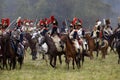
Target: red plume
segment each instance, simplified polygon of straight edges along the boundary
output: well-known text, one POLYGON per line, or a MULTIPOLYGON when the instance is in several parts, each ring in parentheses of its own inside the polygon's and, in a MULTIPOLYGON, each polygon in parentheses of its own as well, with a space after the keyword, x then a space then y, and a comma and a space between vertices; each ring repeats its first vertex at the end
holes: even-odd
POLYGON ((77 22, 79 20, 75 17, 74 16, 72 24, 73 22, 74 26, 77 22))
POLYGON ((50 18, 52 23, 55 19, 55 18, 56 17, 52 16, 50 18))

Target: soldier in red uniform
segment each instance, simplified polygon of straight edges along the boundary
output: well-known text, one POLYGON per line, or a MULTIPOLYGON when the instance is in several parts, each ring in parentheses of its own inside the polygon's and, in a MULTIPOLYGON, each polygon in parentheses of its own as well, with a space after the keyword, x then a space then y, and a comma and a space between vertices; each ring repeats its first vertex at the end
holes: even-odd
POLYGON ((2 21, 2 30, 4 31, 10 24, 10 19, 8 18, 2 18, 1 23, 2 21))
POLYGON ((41 21, 40 25, 41 24, 40 26, 43 27, 41 29, 41 33, 43 36, 48 32, 48 28, 49 24, 48 19, 46 19, 42 21, 41 21))
POLYGON ((58 27, 58 23, 57 19, 54 18, 54 16, 51 16, 52 29, 51 36, 54 34, 58 34, 58 30, 57 32, 58 27))

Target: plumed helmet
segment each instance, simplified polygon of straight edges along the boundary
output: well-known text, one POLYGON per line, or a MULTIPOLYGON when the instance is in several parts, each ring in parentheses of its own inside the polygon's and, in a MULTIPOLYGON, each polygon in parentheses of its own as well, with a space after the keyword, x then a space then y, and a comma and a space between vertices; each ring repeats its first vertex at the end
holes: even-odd
POLYGON ((78 18, 74 17, 72 22, 75 26, 76 22, 77 24, 78 18))
POLYGON ((43 26, 45 25, 45 21, 44 20, 40 20, 39 23, 42 27, 43 26))
POLYGON ((50 17, 51 22, 52 24, 55 19, 55 17, 54 16, 50 16, 50 17))

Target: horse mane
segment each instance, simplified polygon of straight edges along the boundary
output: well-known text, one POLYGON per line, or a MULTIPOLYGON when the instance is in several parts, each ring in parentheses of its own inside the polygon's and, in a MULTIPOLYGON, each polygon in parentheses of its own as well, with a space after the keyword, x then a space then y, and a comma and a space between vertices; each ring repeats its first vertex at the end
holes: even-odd
POLYGON ((85 34, 85 38, 88 39, 93 39, 90 35, 90 33, 86 33, 88 34, 85 34))
POLYGON ((74 44, 70 38, 68 34, 67 36, 66 36, 70 43, 73 44, 74 44))

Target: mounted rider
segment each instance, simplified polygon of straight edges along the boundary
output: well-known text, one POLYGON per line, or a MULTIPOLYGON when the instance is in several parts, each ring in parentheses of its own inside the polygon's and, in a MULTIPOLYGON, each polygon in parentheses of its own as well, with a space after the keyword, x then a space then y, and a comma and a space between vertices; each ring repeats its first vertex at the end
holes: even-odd
POLYGON ((105 20, 106 24, 103 30, 103 37, 105 40, 109 40, 109 37, 112 33, 113 35, 112 27, 110 25, 110 19, 107 19, 105 20))
POLYGON ((21 18, 19 17, 16 22, 18 22, 14 25, 17 27, 13 28, 15 29, 11 31, 11 42, 12 46, 17 54, 22 55, 24 54, 22 53, 17 53, 19 52, 18 49, 18 48, 21 49, 23 51, 24 48, 23 43, 23 39, 24 35, 22 30, 21 29, 21 25, 22 25, 20 20, 20 24, 19 21, 21 18), (19 23, 19 24, 18 25, 18 23, 19 23), (20 47, 21 47, 22 48, 20 48, 20 47))
POLYGON ((70 25, 70 30, 69 35, 70 39, 75 40, 73 39, 78 39, 78 29, 76 24, 77 22, 77 18, 75 18, 77 17, 73 18, 73 20, 70 25))
POLYGON ((120 17, 118 17, 118 26, 115 30, 114 33, 118 33, 117 34, 116 37, 117 35, 117 40, 120 40, 120 17))
POLYGON ((89 49, 87 47, 87 43, 85 37, 84 39, 85 35, 85 30, 83 28, 82 24, 82 20, 79 20, 78 24, 77 22, 78 33, 77 31, 78 35, 79 44, 82 45, 84 50, 85 50, 89 49))
POLYGON ((114 32, 120 32, 120 17, 118 17, 118 26, 115 30, 114 32))
POLYGON ((91 36, 95 41, 96 47, 98 50, 100 39, 100 31, 101 25, 101 21, 98 19, 96 22, 96 23, 91 34, 91 36))
POLYGON ((46 22, 43 18, 41 21, 40 19, 40 31, 41 35, 45 36, 44 35, 48 32, 48 27, 47 20, 46 22))
POLYGON ((50 19, 51 19, 52 27, 51 36, 54 36, 52 35, 57 34, 57 36, 59 32, 58 31, 58 23, 57 19, 53 16, 51 16, 50 19))

